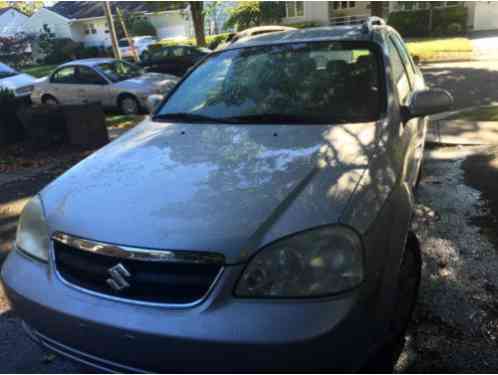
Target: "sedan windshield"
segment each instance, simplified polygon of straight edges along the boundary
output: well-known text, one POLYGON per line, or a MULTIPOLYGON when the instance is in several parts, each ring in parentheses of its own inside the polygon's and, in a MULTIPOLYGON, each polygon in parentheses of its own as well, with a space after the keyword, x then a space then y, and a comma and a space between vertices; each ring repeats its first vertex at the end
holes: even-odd
POLYGON ((19 74, 18 72, 6 65, 0 63, 0 79, 11 77, 16 75, 19 74))
POLYGON ((103 74, 110 80, 113 82, 117 82, 137 77, 143 74, 142 69, 132 64, 121 61, 114 61, 112 62, 99 64, 98 67, 103 74))
POLYGON ((156 119, 166 119, 180 121, 190 115, 197 118, 215 119, 220 122, 239 123, 337 123, 371 121, 378 119, 384 102, 382 95, 379 57, 372 44, 361 42, 320 42, 251 47, 224 51, 209 58, 189 75, 172 94, 156 114, 156 119))

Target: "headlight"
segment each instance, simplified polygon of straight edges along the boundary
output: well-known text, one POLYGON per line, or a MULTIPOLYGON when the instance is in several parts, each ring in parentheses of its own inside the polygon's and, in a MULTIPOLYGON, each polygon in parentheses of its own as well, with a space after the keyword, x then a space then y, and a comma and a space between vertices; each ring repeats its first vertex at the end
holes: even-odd
POLYGON ((16 246, 19 250, 31 256, 44 261, 48 261, 48 249, 49 245, 48 228, 44 215, 41 201, 38 196, 36 196, 30 200, 24 208, 21 214, 17 229, 16 246))
POLYGON ((300 297, 317 297, 331 295, 351 289, 359 285, 363 279, 363 250, 361 242, 357 234, 350 229, 340 226, 330 226, 316 229, 298 234, 276 242, 265 248, 255 255, 245 269, 236 287, 235 294, 241 297, 283 297, 287 298, 300 297))
POLYGON ((17 95, 28 94, 32 92, 34 88, 33 84, 28 86, 26 86, 16 89, 15 92, 17 95))

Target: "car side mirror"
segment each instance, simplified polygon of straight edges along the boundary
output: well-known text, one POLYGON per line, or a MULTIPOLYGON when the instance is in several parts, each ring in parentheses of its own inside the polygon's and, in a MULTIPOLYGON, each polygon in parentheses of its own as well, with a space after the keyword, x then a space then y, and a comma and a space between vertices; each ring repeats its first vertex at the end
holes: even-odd
POLYGON ((148 109, 151 114, 154 112, 161 103, 164 97, 161 95, 154 94, 147 97, 146 104, 148 109))
POLYGON ((422 117, 447 111, 452 107, 454 100, 452 96, 448 91, 441 89, 426 89, 424 90, 416 90, 411 96, 408 105, 403 109, 405 120, 406 121, 416 117, 422 117))

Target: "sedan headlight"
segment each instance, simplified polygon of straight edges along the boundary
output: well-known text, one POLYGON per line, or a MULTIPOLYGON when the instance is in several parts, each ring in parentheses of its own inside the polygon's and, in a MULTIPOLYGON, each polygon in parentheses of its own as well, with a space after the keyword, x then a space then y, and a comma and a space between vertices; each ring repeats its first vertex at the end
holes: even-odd
POLYGON ((29 94, 34 90, 34 86, 32 85, 27 86, 21 87, 15 90, 15 93, 18 95, 29 94))
POLYGON ((43 261, 48 261, 48 252, 49 242, 48 227, 45 218, 41 201, 39 197, 36 196, 30 200, 24 208, 21 214, 17 230, 16 243, 17 249, 31 256, 43 261))
POLYGON ((308 231, 280 240, 263 249, 254 256, 243 272, 235 291, 236 296, 243 297, 281 297, 290 298, 326 296, 349 290, 359 285, 363 279, 363 250, 360 238, 353 230, 342 226, 331 226, 308 231))

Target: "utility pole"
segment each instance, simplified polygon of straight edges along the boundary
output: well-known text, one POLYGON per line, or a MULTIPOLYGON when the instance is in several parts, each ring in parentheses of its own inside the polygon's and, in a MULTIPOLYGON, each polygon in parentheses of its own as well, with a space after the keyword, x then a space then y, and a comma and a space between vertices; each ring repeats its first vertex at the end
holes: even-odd
POLYGON ((133 40, 128 33, 126 25, 124 21, 123 16, 119 8, 120 7, 116 7, 116 12, 120 22, 125 38, 128 40, 129 48, 131 48, 133 57, 136 63, 137 61, 137 64, 140 60, 138 53, 133 40))
POLYGON ((117 36, 114 23, 113 20, 112 13, 109 1, 104 1, 104 10, 107 20, 108 26, 110 31, 113 53, 115 58, 117 59, 121 59, 121 56, 120 51, 118 45, 117 36))

